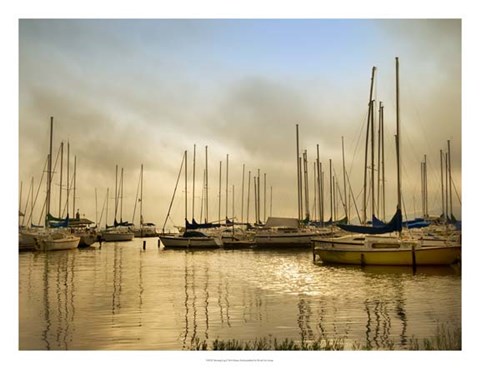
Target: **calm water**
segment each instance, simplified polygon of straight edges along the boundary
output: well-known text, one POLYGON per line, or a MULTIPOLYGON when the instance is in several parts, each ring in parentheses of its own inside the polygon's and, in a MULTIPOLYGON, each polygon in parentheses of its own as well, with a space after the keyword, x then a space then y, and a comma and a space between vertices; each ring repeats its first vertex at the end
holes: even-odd
POLYGON ((127 243, 104 243, 101 248, 43 253, 19 253, 19 349, 24 350, 112 350, 187 350, 193 340, 207 341, 232 339, 252 341, 256 338, 274 337, 280 340, 287 338, 302 342, 322 337, 344 339, 346 345, 357 344, 375 349, 384 347, 389 342, 394 342, 396 350, 407 349, 410 337, 421 339, 434 336, 440 326, 452 329, 461 328, 461 277, 459 271, 449 267, 420 269, 414 274, 410 268, 338 267, 313 264, 311 251, 210 250, 190 252, 158 249, 156 239, 147 239, 147 248, 143 251, 141 238, 127 243))

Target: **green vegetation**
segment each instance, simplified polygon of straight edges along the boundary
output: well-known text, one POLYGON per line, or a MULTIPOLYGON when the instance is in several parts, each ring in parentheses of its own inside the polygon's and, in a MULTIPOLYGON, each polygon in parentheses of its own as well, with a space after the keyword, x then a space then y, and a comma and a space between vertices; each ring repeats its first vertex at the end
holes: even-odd
POLYGON ((331 351, 354 350, 396 350, 396 349, 416 351, 421 350, 461 350, 461 329, 448 330, 443 326, 438 328, 435 336, 421 340, 411 336, 407 347, 396 347, 393 341, 389 340, 383 343, 383 347, 373 347, 370 345, 362 345, 355 342, 351 347, 346 347, 344 338, 334 339, 327 339, 323 337, 316 340, 312 340, 307 342, 295 341, 291 339, 286 339, 280 342, 274 337, 256 339, 253 341, 240 341, 235 339, 227 340, 222 340, 216 339, 212 342, 202 341, 198 339, 193 340, 190 350, 236 351, 257 351, 266 350, 270 351, 274 350, 287 351, 309 351, 314 350, 331 351))

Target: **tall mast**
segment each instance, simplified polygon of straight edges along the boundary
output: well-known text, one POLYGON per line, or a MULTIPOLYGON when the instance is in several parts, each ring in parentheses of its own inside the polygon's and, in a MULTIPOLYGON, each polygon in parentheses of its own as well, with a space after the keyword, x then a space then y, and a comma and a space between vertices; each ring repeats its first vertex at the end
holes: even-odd
POLYGON ((235 185, 232 185, 232 222, 234 222, 235 214, 235 200, 234 202, 235 196, 235 185))
POLYGON ((321 171, 319 159, 319 144, 317 144, 317 154, 316 163, 317 173, 316 180, 317 192, 318 212, 318 217, 323 224, 321 206, 321 185, 320 181, 321 175, 321 171))
POLYGON ((66 205, 67 211, 66 217, 68 218, 69 216, 69 206, 70 188, 70 178, 69 173, 70 163, 69 159, 70 153, 70 149, 69 140, 67 143, 67 190, 66 188, 67 196, 67 201, 66 205))
POLYGON ((248 174, 248 180, 247 197, 247 209, 246 211, 247 223, 249 223, 249 216, 250 198, 251 180, 251 171, 249 171, 248 174))
POLYGON ((302 216, 302 203, 301 180, 301 171, 299 163, 299 155, 300 157, 299 150, 299 126, 300 125, 296 124, 296 154, 297 176, 297 191, 298 195, 297 199, 298 203, 297 202, 298 208, 298 219, 301 220, 302 216))
POLYGON ((421 190, 422 210, 422 217, 426 218, 426 208, 425 203, 426 205, 425 198, 425 163, 423 162, 419 163, 422 165, 420 166, 421 172, 421 190))
POLYGON ((124 170, 122 166, 121 171, 120 189, 120 194, 119 198, 120 202, 120 223, 123 223, 123 178, 124 170))
POLYGON ((219 168, 219 200, 218 217, 220 224, 221 222, 221 183, 222 165, 222 161, 220 161, 219 168))
POLYGON ((316 162, 317 161, 313 162, 313 172, 314 184, 313 189, 314 187, 313 210, 313 218, 316 222, 318 218, 317 211, 317 188, 316 184, 317 174, 317 169, 316 162))
POLYGON ((53 132, 53 117, 51 117, 50 126, 50 142, 49 149, 48 164, 47 181, 46 212, 45 224, 47 228, 48 226, 48 216, 50 213, 51 192, 52 166, 52 154, 53 132))
POLYGON ((308 165, 307 150, 305 150, 303 154, 303 158, 304 162, 303 164, 304 172, 304 176, 305 196, 305 219, 310 219, 309 195, 308 180, 308 165))
POLYGON ((266 173, 264 173, 264 215, 263 213, 264 217, 264 224, 266 221, 266 200, 267 196, 266 191, 266 173))
POLYGON ((225 201, 226 207, 226 211, 225 216, 226 214, 226 219, 228 219, 228 184, 229 166, 229 154, 227 154, 226 157, 226 185, 225 189, 226 195, 225 201))
POLYGON ((140 224, 142 227, 143 223, 143 164, 141 164, 141 173, 140 192, 140 224))
POLYGON ((196 144, 194 144, 193 157, 193 172, 192 191, 192 222, 194 218, 195 200, 195 177, 196 159, 196 144))
POLYGON ((382 146, 381 153, 381 157, 382 189, 382 219, 385 219, 385 176, 384 149, 384 109, 383 104, 380 105, 381 117, 381 148, 382 146))
POLYGON ((399 64, 398 57, 396 57, 396 135, 397 157, 397 209, 401 211, 401 159, 400 140, 401 136, 400 135, 400 116, 399 101, 400 103, 399 94, 399 64))
POLYGON ((260 208, 261 210, 260 203, 260 169, 257 169, 258 174, 257 179, 257 206, 257 214, 258 218, 257 219, 257 223, 260 223, 261 221, 261 215, 260 208))
POLYGON ((243 164, 242 169, 242 183, 241 200, 241 223, 245 222, 244 221, 244 188, 245 170, 245 164, 243 164))
POLYGON ((343 175, 344 193, 344 200, 343 204, 344 206, 345 216, 348 217, 347 205, 347 201, 346 180, 345 161, 344 148, 344 138, 342 135, 342 155, 343 171, 343 175))
POLYGON ((440 160, 441 178, 441 199, 442 203, 441 208, 442 206, 442 214, 444 218, 446 216, 445 211, 445 207, 444 188, 443 167, 443 152, 444 151, 440 150, 440 160))
POLYGON ((448 220, 449 214, 450 211, 451 213, 449 198, 449 189, 448 170, 449 167, 448 162, 448 150, 445 154, 445 219, 448 220))
POLYGON ((209 222, 208 221, 208 146, 205 146, 205 223, 209 222))
POLYGON ((334 220, 333 215, 333 200, 332 183, 332 159, 329 159, 330 178, 330 217, 332 222, 334 220))
MULTIPOLYGON (((373 121, 371 117, 373 114, 373 105, 372 101, 373 91, 374 79, 376 67, 374 66, 372 69, 371 81, 369 97, 367 125, 366 145, 365 152, 364 180, 363 193, 363 223, 365 224, 367 219, 366 214, 366 210, 367 188, 367 178, 368 156, 368 152, 369 132, 371 121, 373 121)), ((373 136, 372 139, 373 142, 373 136)))
POLYGON ((72 200, 73 204, 73 214, 77 214, 75 213, 75 209, 76 191, 76 156, 74 156, 74 170, 73 187, 73 196, 72 200))
POLYGON ((425 153, 424 158, 424 166, 425 190, 425 212, 427 218, 429 216, 428 201, 428 190, 427 163, 427 157, 425 153))
POLYGON ((116 165, 115 185, 115 210, 114 223, 117 223, 118 204, 118 165, 116 165))
POLYGON ((186 225, 188 214, 188 202, 187 189, 188 191, 187 185, 188 181, 187 164, 187 151, 186 149, 184 153, 185 157, 185 189, 184 187, 185 195, 185 223, 186 225))
POLYGON ((61 154, 60 173, 60 183, 59 202, 59 215, 58 215, 61 219, 62 215, 62 198, 63 182, 62 184, 63 176, 63 152, 64 144, 62 140, 61 145, 61 154))
POLYGON ((452 183, 451 164, 451 157, 450 144, 450 140, 447 141, 448 147, 448 166, 449 186, 449 192, 450 210, 451 214, 449 215, 453 216, 453 212, 452 195, 452 183))
POLYGON ((372 107, 370 117, 371 115, 371 201, 371 205, 372 220, 375 213, 375 159, 374 161, 375 155, 375 145, 374 122, 374 108, 375 100, 372 100, 372 107))
POLYGON ((258 224, 258 208, 257 204, 258 200, 257 191, 257 179, 255 175, 253 179, 254 184, 253 188, 254 192, 254 200, 255 218, 255 224, 258 224))

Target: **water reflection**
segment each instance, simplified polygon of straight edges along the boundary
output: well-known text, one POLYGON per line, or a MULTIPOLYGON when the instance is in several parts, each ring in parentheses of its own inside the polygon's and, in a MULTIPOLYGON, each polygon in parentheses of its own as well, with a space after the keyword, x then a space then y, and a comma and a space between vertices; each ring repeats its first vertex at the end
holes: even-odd
POLYGON ((69 350, 74 349, 188 349, 197 342, 220 340, 252 341, 270 336, 281 341, 287 338, 304 344, 321 337, 330 340, 344 339, 348 347, 354 345, 370 349, 407 349, 411 336, 420 339, 434 335, 439 322, 461 327, 461 280, 459 272, 451 268, 418 268, 414 274, 409 267, 335 267, 312 263, 310 253, 294 252, 254 251, 179 252, 136 248, 131 244, 118 243, 88 251, 44 253, 24 253, 20 254, 20 349, 69 350))
MULTIPOLYGON (((43 275, 42 280, 43 284, 42 293, 43 294, 42 303, 43 328, 41 336, 44 343, 44 348, 48 350, 55 349, 68 350, 71 342, 74 330, 75 316, 75 303, 74 298, 76 285, 74 271, 75 253, 70 253, 62 256, 51 253, 46 253, 43 257, 43 275)), ((33 282, 30 278, 29 285, 33 282)), ((29 293, 33 292, 29 288, 29 293)))

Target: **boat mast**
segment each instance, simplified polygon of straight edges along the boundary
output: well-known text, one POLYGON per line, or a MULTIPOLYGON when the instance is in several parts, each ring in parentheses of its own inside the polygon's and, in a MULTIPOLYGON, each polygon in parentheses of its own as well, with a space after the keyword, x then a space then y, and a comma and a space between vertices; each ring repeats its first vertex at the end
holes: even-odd
POLYGON ((425 188, 425 217, 427 217, 429 216, 428 205, 428 190, 427 163, 427 157, 425 153, 424 158, 424 170, 425 188))
POLYGON ((257 180, 256 176, 253 177, 253 181, 254 187, 253 185, 254 196, 254 200, 255 218, 255 224, 258 224, 258 209, 257 202, 258 198, 257 195, 257 180))
POLYGON ((167 213, 162 229, 162 234, 165 234, 165 226, 168 219, 170 215, 170 212, 172 207, 176 192, 178 186, 182 171, 184 162, 186 158, 186 152, 185 150, 183 157, 182 155, 182 160, 179 172, 177 178, 176 183, 172 197, 167 213))
POLYGON ((244 188, 245 170, 245 164, 243 164, 242 169, 242 183, 241 200, 241 223, 245 222, 244 221, 244 188))
POLYGON ((380 104, 381 118, 381 148, 382 146, 381 153, 381 159, 382 187, 382 219, 385 219, 385 174, 384 155, 384 151, 385 153, 384 146, 384 108, 383 104, 380 104))
POLYGON ((251 171, 249 171, 248 174, 248 181, 247 198, 247 207, 246 211, 247 223, 249 223, 249 216, 250 198, 251 180, 251 171))
POLYGON ((301 220, 302 216, 302 198, 301 181, 301 172, 299 160, 299 126, 300 125, 296 124, 296 154, 297 176, 297 191, 298 195, 297 199, 298 211, 298 219, 301 220))
POLYGON ((218 220, 220 223, 221 225, 221 184, 222 166, 222 161, 220 161, 219 166, 219 201, 218 216, 218 220))
POLYGON ((143 226, 143 164, 141 164, 141 173, 140 192, 140 226, 143 226))
POLYGON ((67 196, 67 200, 66 204, 67 212, 66 216, 68 219, 69 215, 69 206, 70 188, 70 178, 69 173, 70 163, 69 159, 70 153, 70 149, 69 140, 67 143, 67 190, 66 188, 67 196))
POLYGON ((448 151, 444 153, 445 161, 445 220, 448 221, 449 207, 449 195, 448 187, 449 189, 448 172, 448 151))
POLYGON ((106 206, 106 216, 105 221, 106 219, 106 224, 105 228, 108 228, 108 208, 109 200, 108 202, 109 198, 109 188, 107 188, 106 206))
POLYGON ((208 223, 208 146, 205 146, 205 223, 208 223))
POLYGON ((257 169, 258 174, 257 179, 257 214, 258 218, 257 223, 261 223, 261 215, 260 198, 261 200, 260 193, 260 169, 257 169))
POLYGON ((421 168, 421 190, 422 210, 422 217, 425 218, 426 216, 425 197, 425 164, 422 160, 420 170, 421 168))
POLYGON ((187 150, 185 150, 185 191, 185 227, 187 224, 188 210, 188 206, 187 189, 188 180, 187 165, 187 150))
POLYGON ((371 112, 370 117, 371 115, 371 201, 372 199, 371 204, 372 220, 375 214, 375 159, 374 161, 375 155, 375 145, 374 122, 374 115, 375 117, 374 110, 375 100, 372 100, 371 104, 372 104, 371 112))
POLYGON ((373 91, 374 79, 376 67, 375 66, 372 68, 371 83, 370 88, 368 108, 367 129, 366 141, 365 154, 364 177, 363 194, 363 224, 366 224, 366 218, 367 220, 366 212, 367 190, 367 178, 368 156, 368 147, 370 127, 372 111, 372 101, 373 91))
POLYGON ((59 202, 59 216, 61 219, 62 215, 62 188, 63 182, 62 184, 63 176, 63 152, 64 144, 62 140, 60 150, 61 148, 61 155, 60 174, 60 183, 59 202))
POLYGON ((114 220, 114 224, 115 226, 117 222, 117 218, 118 206, 118 165, 116 165, 115 185, 115 209, 114 220))
POLYGON ((48 228, 48 217, 50 214, 51 189, 52 169, 52 154, 53 132, 53 117, 51 117, 50 126, 50 137, 49 154, 48 159, 47 180, 47 189, 46 204, 46 208, 45 227, 48 228))
POLYGON ((76 156, 74 156, 74 170, 73 187, 73 196, 72 200, 73 204, 73 214, 75 210, 76 191, 76 156))
POLYGON ((441 178, 441 192, 442 210, 442 215, 445 219, 445 207, 444 188, 443 167, 443 152, 444 151, 440 150, 440 160, 441 178))
POLYGON ((321 201, 320 199, 321 215, 321 223, 323 227, 324 225, 324 172, 322 167, 322 163, 319 163, 319 171, 320 179, 319 177, 320 183, 320 195, 321 201))
POLYGON ((320 182, 321 174, 321 169, 319 159, 319 144, 317 144, 317 154, 316 163, 317 173, 316 180, 317 192, 318 212, 318 218, 320 219, 322 226, 323 224, 323 220, 321 208, 321 186, 320 182))
POLYGON ((305 219, 309 220, 310 218, 309 196, 308 179, 308 165, 307 150, 305 150, 303 154, 303 162, 304 176, 305 196, 305 219))
MULTIPOLYGON (((401 166, 400 137, 400 124, 399 93, 399 64, 398 57, 396 57, 396 131, 397 165, 397 210, 401 211, 401 166)), ((401 235, 401 230, 399 232, 401 235)))
POLYGON ((448 166, 449 186, 449 193, 450 209, 451 217, 453 220, 453 213, 452 194, 452 184, 451 165, 451 157, 450 144, 450 140, 447 141, 448 149, 448 166))
POLYGON ((192 191, 192 221, 194 220, 195 216, 194 217, 195 201, 195 177, 196 159, 196 144, 194 144, 193 157, 193 172, 192 191))
POLYGON ((228 218, 228 184, 229 166, 229 154, 227 154, 226 157, 226 185, 225 189, 226 195, 225 201, 226 211, 226 221, 228 218))
POLYGON ((123 178, 124 170, 122 166, 121 170, 121 174, 120 187, 119 192, 120 190, 119 202, 120 200, 120 223, 123 223, 123 178))
POLYGON ((264 173, 264 224, 266 221, 266 214, 267 216, 266 209, 266 201, 267 195, 266 190, 267 192, 266 187, 267 189, 266 182, 266 173, 264 173))
POLYGON ((343 174, 344 194, 344 199, 343 203, 344 207, 345 215, 348 219, 347 199, 346 182, 345 157, 344 152, 344 138, 342 135, 342 156, 343 170, 343 174))

